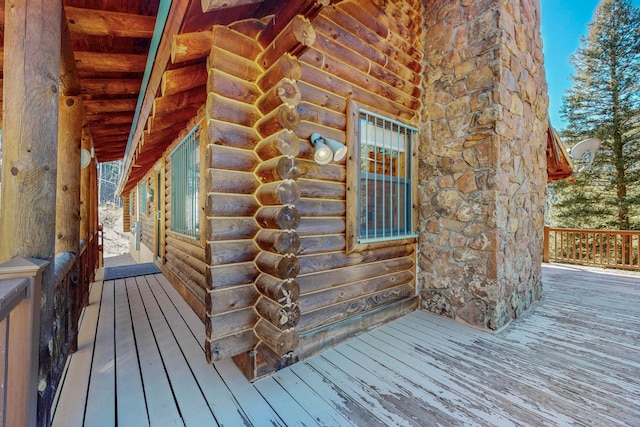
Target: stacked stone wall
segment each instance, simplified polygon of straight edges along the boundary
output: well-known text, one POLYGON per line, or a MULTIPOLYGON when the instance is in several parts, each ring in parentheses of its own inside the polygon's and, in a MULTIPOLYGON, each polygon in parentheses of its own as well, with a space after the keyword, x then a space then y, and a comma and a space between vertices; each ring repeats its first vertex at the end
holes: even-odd
POLYGON ((418 274, 418 286, 422 308, 460 320, 477 327, 497 330, 519 315, 542 295, 541 264, 546 170, 547 88, 544 74, 540 28, 540 7, 537 0, 441 0, 432 2, 425 10, 425 73, 424 108, 419 157, 420 244, 418 274))

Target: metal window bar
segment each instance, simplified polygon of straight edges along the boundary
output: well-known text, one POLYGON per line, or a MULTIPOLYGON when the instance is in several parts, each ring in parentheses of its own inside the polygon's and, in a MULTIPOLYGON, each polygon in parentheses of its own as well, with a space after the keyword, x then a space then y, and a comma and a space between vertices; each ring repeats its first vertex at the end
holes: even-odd
POLYGON ((197 239, 199 238, 199 187, 200 165, 199 134, 199 126, 196 126, 170 154, 171 178, 171 209, 170 230, 197 239))
POLYGON ((412 204, 411 159, 413 140, 417 130, 401 123, 361 109, 359 113, 358 132, 360 138, 358 162, 360 166, 359 177, 358 218, 360 242, 382 241, 417 236, 412 229, 412 204))

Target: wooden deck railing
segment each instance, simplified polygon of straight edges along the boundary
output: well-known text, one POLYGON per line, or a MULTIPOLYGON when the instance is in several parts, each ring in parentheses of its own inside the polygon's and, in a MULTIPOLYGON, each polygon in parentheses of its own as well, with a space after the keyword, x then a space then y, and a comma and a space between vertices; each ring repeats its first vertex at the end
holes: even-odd
POLYGON ((556 262, 635 270, 640 270, 639 250, 640 244, 640 231, 603 230, 581 229, 565 229, 545 227, 544 231, 543 262, 556 262))
POLYGON ((14 426, 19 427, 36 425, 38 376, 39 333, 41 273, 47 262, 22 258, 16 258, 0 266, 0 418, 2 426, 14 426))

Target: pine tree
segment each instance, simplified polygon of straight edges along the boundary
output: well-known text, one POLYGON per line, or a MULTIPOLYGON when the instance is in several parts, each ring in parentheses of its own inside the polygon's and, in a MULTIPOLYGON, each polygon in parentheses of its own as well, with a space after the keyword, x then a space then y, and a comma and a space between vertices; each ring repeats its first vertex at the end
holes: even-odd
POLYGON ((602 0, 595 12, 594 21, 589 27, 589 35, 580 39, 580 46, 571 59, 575 69, 572 88, 564 96, 562 114, 569 124, 563 135, 570 146, 585 138, 594 137, 601 139, 601 146, 595 157, 591 168, 579 174, 574 183, 557 184, 550 190, 558 195, 552 215, 561 226, 581 226, 589 228, 640 229, 640 26, 640 10, 632 6, 629 0, 602 0))

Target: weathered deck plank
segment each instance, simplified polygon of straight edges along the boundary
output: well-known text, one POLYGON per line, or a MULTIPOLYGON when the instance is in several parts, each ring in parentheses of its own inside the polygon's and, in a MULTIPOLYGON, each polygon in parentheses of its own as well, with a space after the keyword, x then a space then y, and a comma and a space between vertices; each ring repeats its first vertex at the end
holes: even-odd
POLYGON ((102 306, 94 290, 91 305, 84 310, 79 351, 71 359, 53 426, 107 425, 118 416, 118 425, 147 425, 165 425, 230 425, 411 426, 600 425, 615 426, 640 425, 640 276, 622 275, 567 266, 544 266, 545 297, 533 309, 495 336, 420 310, 250 385, 230 360, 207 366, 203 353, 204 329, 201 322, 162 275, 145 276, 119 283, 106 282, 102 306), (118 392, 113 404, 103 408, 114 413, 94 425, 95 408, 107 398, 112 380, 118 392), (105 343, 108 323, 115 325, 115 342, 105 343), (85 390, 87 422, 81 423, 85 408, 84 398, 76 399, 75 390, 85 390), (109 363, 109 345, 115 352, 114 368, 109 363), (132 402, 123 402, 142 394, 144 401, 132 402), (108 389, 91 389, 102 380, 108 389), (88 365, 103 370, 89 375, 88 365), (112 372, 113 380, 104 377, 112 372))

